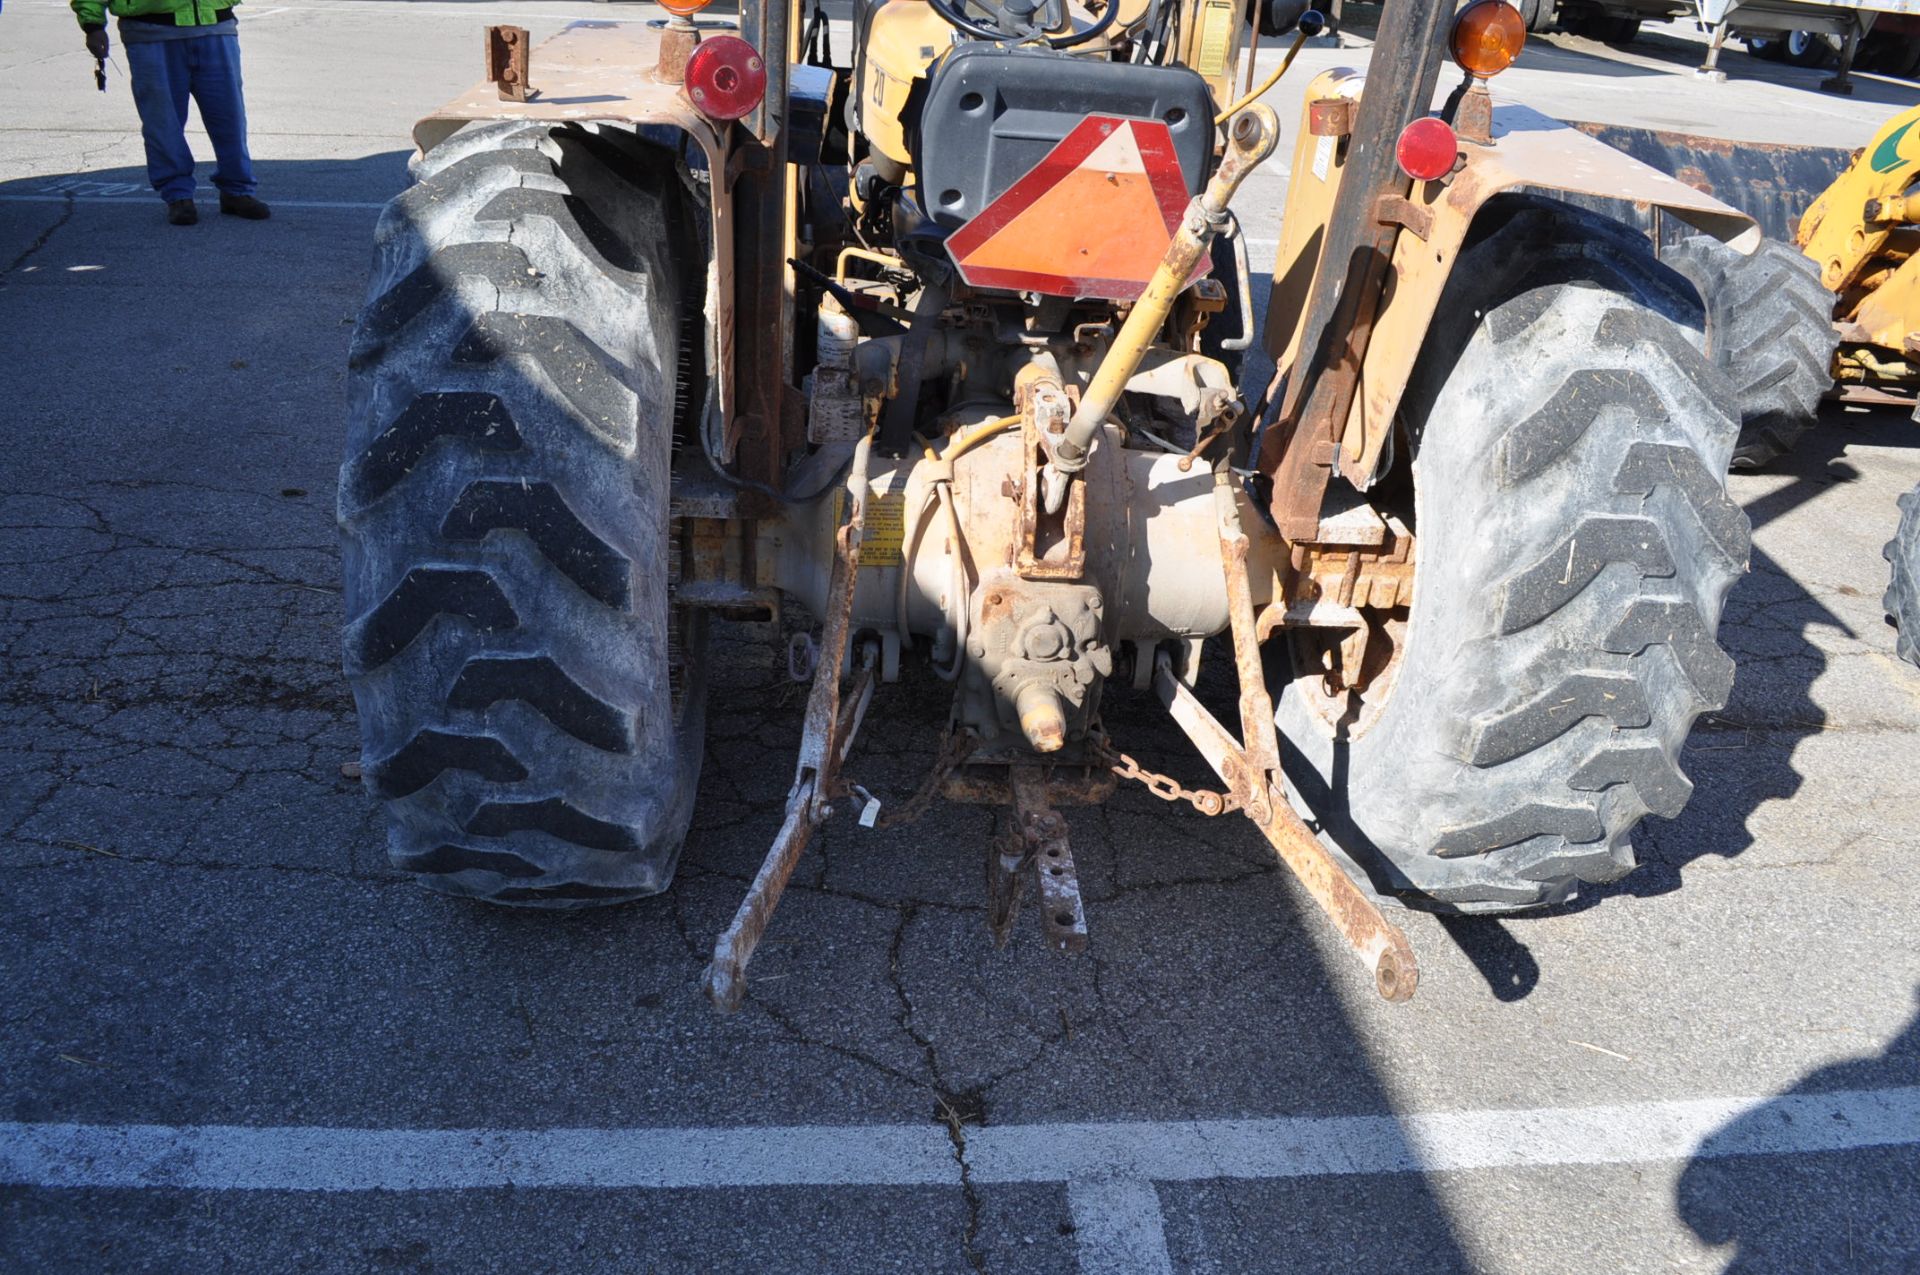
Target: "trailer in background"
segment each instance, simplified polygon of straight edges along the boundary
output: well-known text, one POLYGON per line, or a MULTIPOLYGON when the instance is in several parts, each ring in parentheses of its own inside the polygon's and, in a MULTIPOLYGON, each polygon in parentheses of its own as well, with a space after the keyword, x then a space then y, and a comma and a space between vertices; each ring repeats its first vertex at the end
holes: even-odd
POLYGON ((1728 34, 1738 34, 1755 54, 1815 67, 1831 60, 1838 63, 1835 74, 1820 83, 1822 91, 1850 96, 1853 90, 1850 74, 1857 59, 1864 51, 1876 67, 1894 74, 1911 74, 1920 64, 1920 0, 1873 0, 1870 4, 1841 0, 1696 0, 1697 17, 1712 33, 1706 59, 1695 75, 1721 81, 1726 75, 1717 68, 1718 55, 1728 34))
POLYGON ((1706 57, 1696 76, 1720 82, 1726 78, 1716 63, 1728 34, 1740 38, 1754 55, 1810 67, 1837 63, 1835 74, 1820 84, 1823 91, 1851 95, 1850 74, 1857 61, 1864 68, 1902 76, 1920 71, 1920 0, 1685 0, 1511 0, 1533 34, 1558 29, 1621 46, 1634 40, 1643 22, 1692 17, 1712 33, 1706 57))

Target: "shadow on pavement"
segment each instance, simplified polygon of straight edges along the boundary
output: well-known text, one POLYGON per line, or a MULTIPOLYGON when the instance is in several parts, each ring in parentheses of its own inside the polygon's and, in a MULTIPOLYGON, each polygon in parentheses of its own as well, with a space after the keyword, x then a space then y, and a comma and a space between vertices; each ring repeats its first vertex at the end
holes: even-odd
MULTIPOLYGON (((257 159, 253 162, 261 197, 271 204, 277 199, 326 204, 383 202, 406 183, 406 160, 411 151, 398 149, 350 159, 287 160, 257 159)), ((149 183, 143 166, 132 165, 106 169, 0 180, 0 202, 25 207, 37 202, 57 204, 71 197, 89 201, 136 202, 151 201, 156 226, 175 231, 160 242, 177 242, 189 237, 192 228, 168 227, 163 218, 164 205, 149 183)), ((209 214, 218 193, 210 182, 214 164, 204 159, 197 166, 198 188, 195 195, 209 214)), ((276 218, 283 219, 297 210, 276 208, 276 218)))
MULTIPOLYGON (((1819 1068, 1771 1102, 1738 1117, 1706 1139, 1682 1173, 1676 1188, 1676 1210, 1681 1220, 1705 1243, 1731 1247, 1728 1275, 1822 1271, 1910 1273, 1920 1268, 1920 1148, 1904 1145, 1794 1154, 1754 1154, 1752 1149, 1804 1115, 1792 1108, 1793 1097, 1844 1091, 1910 1088, 1920 1083, 1920 1018, 1915 1018, 1879 1054, 1819 1068)), ((1839 1137, 1870 1142, 1874 1130, 1837 1129, 1839 1137)))
MULTIPOLYGON (((1828 715, 1813 698, 1811 687, 1831 665, 1829 656, 1811 635, 1818 628, 1858 637, 1846 622, 1759 546, 1753 548, 1749 573, 1734 584, 1723 613, 1718 641, 1736 660, 1736 683, 1726 709, 1699 717, 1682 753, 1682 767, 1695 786, 1686 810, 1674 821, 1649 816, 1633 834, 1640 866, 1616 884, 1584 887, 1577 899, 1558 909, 1506 918, 1446 918, 1441 925, 1486 979, 1497 999, 1520 1000, 1532 990, 1540 973, 1523 939, 1531 916, 1565 916, 1620 898, 1650 898, 1680 889, 1687 866, 1702 858, 1734 859, 1754 844, 1751 819, 1765 803, 1793 798, 1804 782, 1792 759, 1796 748, 1827 725, 1828 715)), ((1794 452, 1767 471, 1791 479, 1744 505, 1755 532, 1860 476, 1845 452, 1854 444, 1920 446, 1920 432, 1892 408, 1859 414, 1831 404, 1794 452)), ((1887 527, 1890 535, 1897 513, 1889 507, 1887 527)))

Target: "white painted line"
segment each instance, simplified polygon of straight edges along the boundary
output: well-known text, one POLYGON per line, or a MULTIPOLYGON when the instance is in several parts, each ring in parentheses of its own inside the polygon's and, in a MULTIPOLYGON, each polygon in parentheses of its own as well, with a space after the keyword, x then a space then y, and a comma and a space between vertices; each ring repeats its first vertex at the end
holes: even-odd
POLYGON ((1306 1119, 1008 1126, 974 1131, 967 1140, 974 1182, 1041 1181, 1104 1176, 1160 1181, 1424 1172, 1578 1164, 1635 1163, 1682 1159, 1702 1153, 1702 1142, 1740 1116, 1752 1116, 1735 1142, 1721 1137, 1704 1149, 1707 1155, 1786 1154, 1920 1143, 1920 1087, 1764 1098, 1712 1098, 1598 1107, 1496 1110, 1306 1119))
MULTIPOLYGON (((46 1124, 0 1123, 0 1185, 322 1191, 433 1190, 497 1187, 681 1187, 957 1185, 960 1177, 945 1130, 936 1125, 529 1130, 46 1124)), ((1920 1087, 1810 1094, 1698 1099, 1592 1107, 1469 1111, 1380 1116, 1168 1122, 1048 1123, 970 1129, 966 1140, 970 1177, 976 1183, 1059 1183, 1079 1180, 1186 1181, 1646 1162, 1709 1156, 1827 1152, 1867 1147, 1920 1145, 1920 1087)))
MULTIPOLYGON (((64 203, 70 201, 81 204, 136 204, 160 206, 157 195, 133 196, 129 195, 4 194, 0 194, 0 203, 64 203)), ((387 205, 383 202, 310 200, 270 198, 266 201, 274 208, 333 210, 378 211, 387 205)))
POLYGON ((213 1190, 394 1191, 523 1187, 677 1188, 794 1186, 959 1185, 959 1170, 945 1129, 926 1125, 712 1129, 396 1130, 313 1127, 0 1125, 0 1183, 54 1187, 164 1187, 213 1190))
POLYGON ((1120 1179, 1073 1179, 1067 1183, 1067 1200, 1075 1232, 1078 1268, 1082 1275, 1173 1275, 1173 1266, 1164 1235, 1163 1218, 1157 1193, 1150 1182, 1120 1179))

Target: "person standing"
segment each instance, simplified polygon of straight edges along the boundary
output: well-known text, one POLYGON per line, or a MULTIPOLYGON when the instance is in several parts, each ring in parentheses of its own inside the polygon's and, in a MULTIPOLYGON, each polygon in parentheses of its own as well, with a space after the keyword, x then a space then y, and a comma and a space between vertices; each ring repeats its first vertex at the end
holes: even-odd
POLYGON ((211 139, 218 164, 213 179, 222 213, 252 220, 269 218, 271 209, 254 195, 257 188, 247 147, 237 23, 233 10, 235 0, 184 0, 70 0, 91 55, 104 60, 110 48, 105 21, 109 13, 117 19, 142 128, 149 180, 166 204, 169 223, 176 225, 196 224, 194 160, 185 135, 189 97, 198 104, 201 120, 211 139))

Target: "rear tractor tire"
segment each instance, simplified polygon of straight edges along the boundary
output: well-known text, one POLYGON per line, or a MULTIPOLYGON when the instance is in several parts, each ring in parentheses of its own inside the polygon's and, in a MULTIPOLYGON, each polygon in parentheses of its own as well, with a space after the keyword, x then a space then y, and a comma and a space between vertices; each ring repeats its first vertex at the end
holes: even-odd
POLYGON ((623 901, 659 891, 669 883, 691 815, 704 731, 699 619, 671 606, 670 474, 687 385, 688 300, 702 286, 700 223, 671 155, 627 135, 515 125, 466 130, 415 167, 416 184, 389 204, 378 224, 372 282, 352 343, 350 439, 338 486, 348 620, 343 653, 362 728, 364 783, 387 806, 391 860, 436 890, 498 903, 565 908, 623 901))
POLYGON ((1714 641, 1724 596, 1748 560, 1748 520, 1723 489, 1735 431, 1723 378, 1699 351, 1702 316, 1691 287, 1653 258, 1644 238, 1618 223, 1544 199, 1510 198, 1486 209, 1449 281, 1408 389, 1402 418, 1412 462, 1413 599, 1395 638, 1399 663, 1364 693, 1328 694, 1318 669, 1299 657, 1277 714, 1289 748, 1287 779, 1301 805, 1323 815, 1322 838, 1387 897, 1436 911, 1502 912, 1563 902, 1582 884, 1614 881, 1634 865, 1630 832, 1645 814, 1677 815, 1691 792, 1678 755, 1696 714, 1725 703, 1734 665, 1714 641))
POLYGON ((1734 468, 1759 468, 1787 453, 1817 420, 1820 401, 1833 385, 1832 364, 1839 337, 1832 323, 1834 297, 1822 283, 1817 265, 1791 245, 1770 239, 1748 256, 1709 236, 1692 236, 1667 251, 1662 260, 1694 283, 1707 309, 1707 351, 1733 384, 1741 427, 1732 462, 1734 468))

